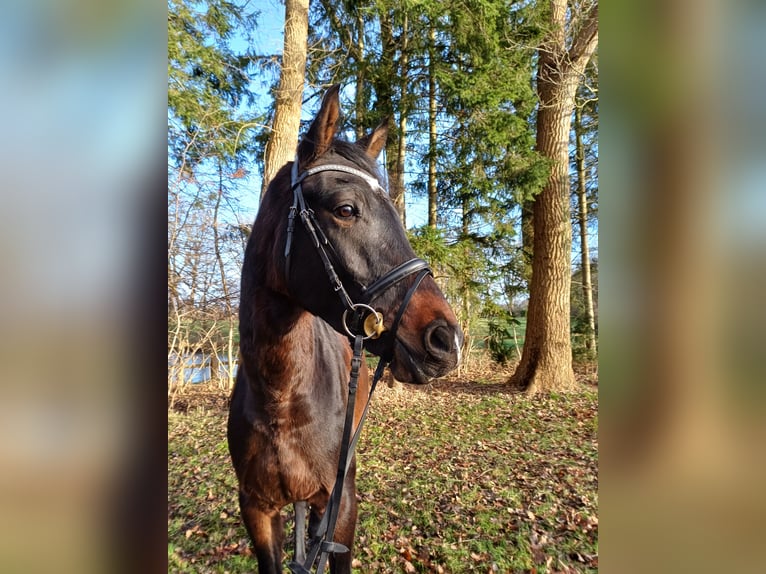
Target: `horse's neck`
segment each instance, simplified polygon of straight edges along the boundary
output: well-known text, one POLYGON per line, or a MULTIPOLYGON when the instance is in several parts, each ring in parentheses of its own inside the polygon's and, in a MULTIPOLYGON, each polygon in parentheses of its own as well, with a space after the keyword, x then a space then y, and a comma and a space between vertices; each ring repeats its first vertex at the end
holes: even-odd
POLYGON ((264 290, 258 293, 256 299, 257 316, 252 317, 252 346, 248 351, 251 356, 246 358, 251 370, 248 374, 269 393, 278 395, 295 390, 307 381, 311 375, 310 368, 314 334, 314 316, 303 309, 290 305, 285 299, 264 290))
POLYGON ((252 398, 273 406, 301 397, 311 400, 326 401, 337 393, 344 393, 342 382, 347 381, 351 350, 345 339, 327 324, 304 309, 296 306, 287 298, 268 289, 256 288, 241 306, 240 327, 242 359, 249 384, 254 393, 252 398))
POLYGON ((305 433, 317 432, 317 425, 326 426, 330 418, 342 408, 351 356, 351 349, 344 339, 326 323, 304 310, 292 308, 280 297, 270 301, 268 294, 256 292, 256 296, 245 300, 244 312, 250 318, 240 323, 243 374, 250 392, 245 392, 243 406, 245 417, 255 425, 267 423, 270 429, 281 428, 280 424, 292 425, 297 419, 313 423, 305 428, 305 433), (312 417, 311 412, 324 413, 323 417, 312 417))

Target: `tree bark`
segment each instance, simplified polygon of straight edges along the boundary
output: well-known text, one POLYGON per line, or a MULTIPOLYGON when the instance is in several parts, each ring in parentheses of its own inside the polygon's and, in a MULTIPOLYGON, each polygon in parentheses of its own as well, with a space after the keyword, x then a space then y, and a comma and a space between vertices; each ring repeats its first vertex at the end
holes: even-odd
MULTIPOLYGON (((397 50, 397 40, 394 35, 395 20, 396 12, 383 8, 380 13, 380 47, 381 51, 378 66, 378 72, 373 79, 377 101, 374 107, 379 117, 389 119, 389 135, 386 146, 384 159, 388 178, 389 194, 396 207, 404 223, 404 197, 403 174, 400 170, 400 140, 401 117, 405 118, 404 125, 406 129, 406 115, 402 97, 398 103, 400 122, 394 122, 394 88, 404 84, 396 79, 401 77, 401 68, 395 64, 395 57, 397 50)), ((406 38, 407 34, 401 34, 402 41, 406 38)), ((404 48, 401 53, 406 53, 404 48)))
POLYGON ((294 157, 298 139, 307 56, 308 19, 309 0, 285 0, 285 11, 284 45, 279 86, 276 95, 276 103, 271 135, 266 145, 261 196, 262 200, 270 182, 282 166, 294 157))
POLYGON ((578 219, 580 235, 582 282, 582 289, 587 321, 586 348, 592 354, 596 354, 595 319, 591 271, 587 231, 588 206, 587 202, 584 146, 582 140, 582 117, 581 110, 575 107, 575 131, 577 182, 578 210, 578 219))
POLYGON ((406 140, 407 120, 405 111, 402 109, 399 120, 399 138, 398 143, 395 176, 392 180, 392 185, 396 191, 392 195, 392 199, 397 209, 402 224, 406 229, 406 204, 405 202, 406 196, 404 180, 406 153, 406 140))
POLYGON ((366 110, 364 94, 364 82, 365 78, 364 61, 365 31, 364 20, 361 10, 357 15, 356 61, 357 65, 356 82, 355 107, 356 119, 356 136, 357 140, 361 139, 366 134, 364 119, 366 110))
POLYGON ((395 164, 390 180, 390 192, 392 200, 398 211, 402 224, 406 227, 406 212, 404 179, 406 152, 407 117, 408 69, 408 15, 403 12, 402 20, 399 69, 400 81, 400 91, 398 135, 395 164))
MULTIPOLYGON (((223 169, 220 162, 218 167, 219 175, 219 187, 214 208, 212 226, 213 230, 214 248, 215 257, 218 265, 229 327, 227 345, 227 352, 229 360, 227 375, 227 390, 233 389, 235 379, 233 369, 234 325, 235 317, 225 272, 225 267, 221 251, 220 241, 221 241, 218 231, 218 217, 219 209, 223 193, 223 169)), ((217 371, 213 371, 214 363, 217 370, 218 357, 218 353, 214 345, 212 353, 214 359, 211 365, 211 380, 217 376, 217 371)))
POLYGON ((513 386, 530 393, 574 389, 575 383, 571 353, 570 326, 571 249, 572 235, 569 213, 569 157, 568 148, 575 94, 587 64, 597 45, 597 4, 593 4, 589 12, 583 16, 577 35, 567 51, 567 1, 551 0, 550 30, 539 51, 537 86, 539 99, 536 150, 551 160, 551 171, 547 183, 534 200, 532 210, 533 236, 532 270, 525 342, 520 363, 509 382, 513 386))
POLYGON ((434 26, 431 26, 429 32, 429 63, 428 67, 429 81, 429 139, 428 172, 427 194, 428 198, 428 226, 434 230, 437 225, 437 198, 436 175, 436 154, 437 136, 436 117, 437 113, 436 98, 435 55, 436 32, 434 26))

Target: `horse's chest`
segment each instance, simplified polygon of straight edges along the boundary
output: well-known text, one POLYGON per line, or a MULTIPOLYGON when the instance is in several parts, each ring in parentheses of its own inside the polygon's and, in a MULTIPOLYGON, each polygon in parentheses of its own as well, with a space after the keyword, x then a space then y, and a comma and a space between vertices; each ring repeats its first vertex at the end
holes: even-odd
POLYGON ((274 503, 286 503, 310 498, 319 491, 331 487, 334 479, 334 466, 321 463, 333 458, 327 451, 327 437, 322 436, 321 426, 312 421, 305 420, 301 423, 296 418, 295 409, 278 409, 268 414, 258 427, 259 446, 254 449, 248 474, 250 479, 260 485, 259 491, 274 503))

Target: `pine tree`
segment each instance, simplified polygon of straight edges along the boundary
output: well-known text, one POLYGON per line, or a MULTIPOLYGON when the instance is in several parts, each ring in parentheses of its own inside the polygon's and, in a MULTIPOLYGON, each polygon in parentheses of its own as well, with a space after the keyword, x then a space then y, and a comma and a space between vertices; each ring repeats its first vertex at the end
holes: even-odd
POLYGON ((168 140, 170 159, 178 169, 187 174, 206 159, 217 158, 232 165, 243 160, 251 149, 252 140, 245 128, 256 118, 249 118, 239 110, 244 104, 252 103, 253 95, 250 89, 249 67, 252 61, 252 53, 234 51, 230 44, 235 34, 248 38, 255 28, 255 12, 246 8, 247 2, 241 5, 223 0, 211 0, 201 7, 194 0, 168 0, 168 115, 169 127, 168 140))

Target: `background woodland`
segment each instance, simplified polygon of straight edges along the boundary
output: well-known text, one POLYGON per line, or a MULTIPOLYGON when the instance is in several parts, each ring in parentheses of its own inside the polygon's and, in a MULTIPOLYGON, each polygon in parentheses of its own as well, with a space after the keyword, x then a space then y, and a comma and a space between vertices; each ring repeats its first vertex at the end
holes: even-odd
POLYGON ((345 137, 356 140, 383 120, 388 121, 391 134, 381 161, 391 194, 417 253, 430 261, 466 332, 466 369, 489 360, 514 366, 510 386, 529 392, 574 389, 573 363, 594 364, 597 352, 598 107, 597 4, 594 0, 541 2, 484 0, 433 2, 286 0, 282 53, 261 53, 255 48, 274 11, 240 0, 168 1, 168 350, 171 390, 184 382, 185 356, 207 356, 214 381, 223 388, 231 388, 238 346, 236 321, 241 260, 260 197, 274 173, 292 157, 298 138, 328 85, 341 83, 345 137))

